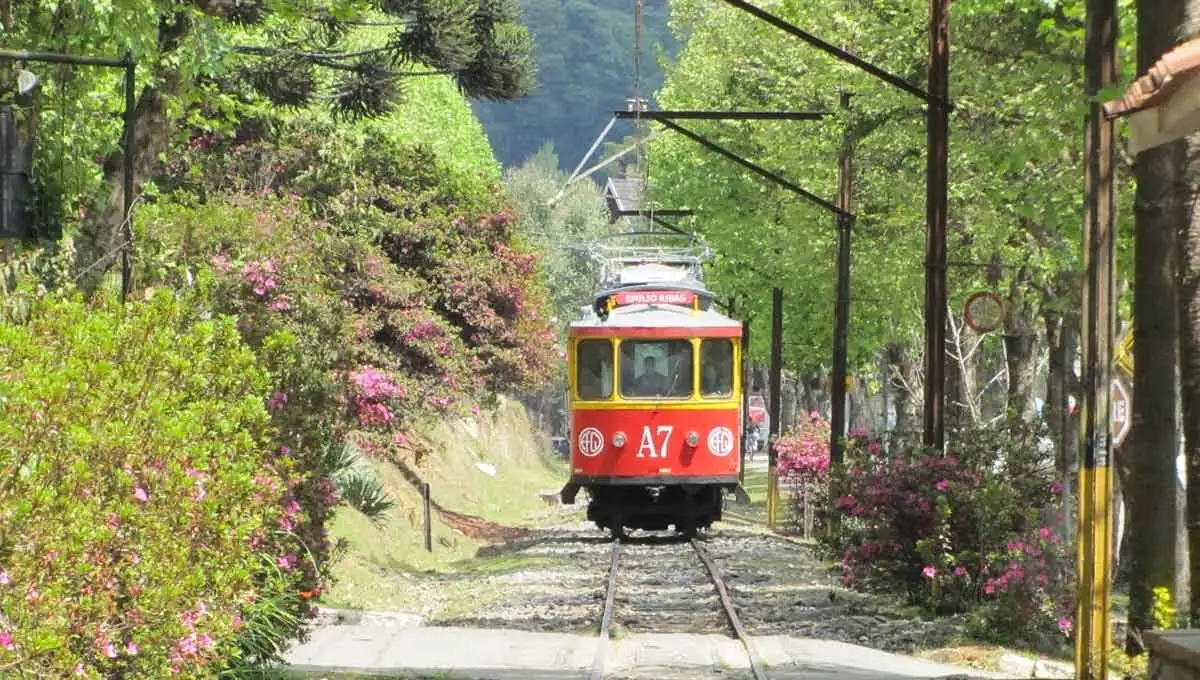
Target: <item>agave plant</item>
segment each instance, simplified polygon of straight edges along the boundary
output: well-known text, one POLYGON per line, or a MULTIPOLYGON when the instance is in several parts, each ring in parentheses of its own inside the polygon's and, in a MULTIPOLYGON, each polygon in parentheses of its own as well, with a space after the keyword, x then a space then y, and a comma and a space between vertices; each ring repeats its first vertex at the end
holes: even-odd
POLYGON ((380 524, 385 520, 387 512, 395 505, 395 501, 390 497, 373 469, 366 461, 361 451, 352 444, 345 442, 336 442, 327 446, 323 454, 323 462, 331 478, 337 485, 341 496, 346 503, 360 512, 374 523, 380 524))

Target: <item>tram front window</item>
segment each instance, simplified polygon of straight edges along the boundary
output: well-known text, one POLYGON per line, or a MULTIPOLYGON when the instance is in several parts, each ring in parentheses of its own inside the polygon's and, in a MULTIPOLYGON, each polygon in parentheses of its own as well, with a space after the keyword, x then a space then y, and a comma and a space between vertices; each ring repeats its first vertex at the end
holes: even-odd
POLYGON ((692 344, 686 340, 629 340, 621 343, 620 361, 621 365, 621 396, 628 398, 659 398, 686 399, 692 394, 692 344))
POLYGON ((727 397, 732 395, 733 375, 733 346, 730 340, 703 340, 701 347, 701 390, 704 397, 727 397))
POLYGON ((582 340, 577 347, 577 386, 579 398, 583 400, 606 400, 613 394, 613 374, 612 365, 613 355, 611 342, 607 340, 582 340))

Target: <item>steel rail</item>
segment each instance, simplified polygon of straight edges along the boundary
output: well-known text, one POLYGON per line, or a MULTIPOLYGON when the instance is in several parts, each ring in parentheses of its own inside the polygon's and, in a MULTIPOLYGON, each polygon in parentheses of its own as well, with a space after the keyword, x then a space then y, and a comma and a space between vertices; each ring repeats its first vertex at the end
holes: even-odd
POLYGON ((619 538, 614 537, 612 544, 612 552, 610 573, 603 611, 599 638, 590 676, 591 680, 602 680, 604 672, 610 638, 610 630, 612 621, 621 547, 621 543, 619 538))
POLYGON ((690 543, 705 566, 716 589, 726 615, 739 640, 742 644, 746 651, 756 680, 768 680, 766 673, 749 637, 741 621, 736 612, 727 588, 718 570, 699 540, 693 538, 690 543))

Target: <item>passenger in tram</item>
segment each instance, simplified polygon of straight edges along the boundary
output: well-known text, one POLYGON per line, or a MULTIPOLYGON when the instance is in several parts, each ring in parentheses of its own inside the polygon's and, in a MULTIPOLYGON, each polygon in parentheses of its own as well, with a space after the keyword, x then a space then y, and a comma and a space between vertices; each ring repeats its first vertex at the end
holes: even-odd
POLYGON ((633 396, 650 397, 667 394, 670 388, 666 376, 658 371, 656 360, 653 356, 646 356, 643 362, 643 371, 634 382, 632 392, 633 396))
POLYGON ((704 396, 729 396, 732 392, 732 372, 728 357, 718 353, 710 353, 711 358, 705 356, 708 360, 703 367, 701 385, 704 396))

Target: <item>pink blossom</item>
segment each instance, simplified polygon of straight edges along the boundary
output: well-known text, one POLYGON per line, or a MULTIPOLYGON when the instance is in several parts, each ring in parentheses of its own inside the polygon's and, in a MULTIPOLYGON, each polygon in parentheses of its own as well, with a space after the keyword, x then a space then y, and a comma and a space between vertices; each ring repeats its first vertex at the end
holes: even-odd
POLYGON ((0 585, 9 585, 11 582, 9 574, 6 570, 0 569, 0 585))
POLYGON ((925 566, 922 571, 922 575, 926 578, 933 579, 936 575, 936 569, 931 566, 925 566))
POLYGON ((145 488, 139 485, 140 486, 135 487, 134 494, 135 499, 140 502, 144 502, 148 501, 149 495, 145 488))
POLYGON ((0 646, 1 646, 9 650, 15 649, 15 643, 11 634, 6 631, 0 631, 0 646))
POLYGON ((141 560, 140 555, 136 552, 131 554, 130 559, 131 563, 135 565, 139 564, 141 560))
POLYGON ((948 480, 943 479, 937 482, 934 486, 935 490, 942 492, 946 491, 950 485, 948 480))
POLYGON ((967 570, 964 566, 960 565, 955 568, 954 572, 953 572, 955 576, 961 578, 967 575, 967 570))
POLYGON ((1051 483, 1049 490, 1051 494, 1057 496, 1062 494, 1064 490, 1064 485, 1058 481, 1055 481, 1051 483))
POLYGON ((287 394, 281 391, 277 391, 268 401, 268 410, 273 413, 277 412, 283 408, 287 404, 288 400, 287 394))
POLYGON ((82 663, 77 663, 74 670, 74 674, 78 676, 82 676, 86 675, 86 671, 82 663))
POLYGON ((108 658, 116 658, 118 655, 114 645, 110 640, 104 644, 103 651, 104 655, 108 658))
POLYGON ((1072 627, 1072 622, 1070 618, 1065 617, 1058 619, 1058 627, 1064 634, 1069 635, 1071 631, 1072 627))
POLYGON ((131 656, 137 655, 140 651, 138 646, 134 642, 130 641, 126 647, 126 653, 131 656))
POLYGON ((1043 527, 1039 529, 1039 534, 1043 540, 1048 540, 1051 538, 1052 534, 1051 530, 1047 527, 1043 527))
POLYGON ((401 432, 396 432, 393 440, 395 445, 400 446, 406 446, 409 442, 409 438, 405 434, 401 432))
POLYGON ((277 557, 277 565, 282 569, 287 570, 293 569, 298 561, 296 555, 288 554, 277 557))

